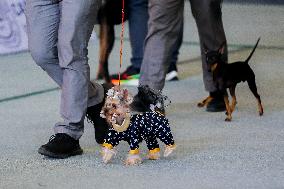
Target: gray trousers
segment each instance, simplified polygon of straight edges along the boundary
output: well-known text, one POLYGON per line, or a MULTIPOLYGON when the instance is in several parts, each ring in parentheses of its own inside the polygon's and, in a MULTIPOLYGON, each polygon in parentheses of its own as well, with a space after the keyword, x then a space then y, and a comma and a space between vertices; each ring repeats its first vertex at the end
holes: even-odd
MULTIPOLYGON (((144 45, 144 53, 139 84, 142 85, 148 85, 152 88, 160 90, 163 89, 165 82, 165 77, 171 58, 172 53, 178 41, 179 28, 183 23, 183 16, 184 0, 149 0, 149 13, 150 17, 148 23, 148 33, 144 45)), ((212 74, 208 72, 206 62, 203 45, 204 43, 209 49, 216 50, 226 41, 222 20, 221 6, 222 0, 190 0, 192 13, 196 22, 199 34, 202 59, 203 79, 206 91, 213 92, 217 90, 214 85, 213 82, 212 74)), ((223 58, 227 60, 227 46, 223 58)))
POLYGON ((90 82, 90 69, 88 63, 88 53, 87 46, 94 25, 96 20, 97 11, 101 0, 26 0, 26 7, 27 29, 29 44, 29 48, 32 56, 35 61, 61 88, 61 101, 60 112, 63 120, 55 125, 54 129, 55 133, 65 133, 78 140, 82 136, 84 129, 84 119, 87 107, 100 103, 103 99, 103 89, 101 85, 90 82))

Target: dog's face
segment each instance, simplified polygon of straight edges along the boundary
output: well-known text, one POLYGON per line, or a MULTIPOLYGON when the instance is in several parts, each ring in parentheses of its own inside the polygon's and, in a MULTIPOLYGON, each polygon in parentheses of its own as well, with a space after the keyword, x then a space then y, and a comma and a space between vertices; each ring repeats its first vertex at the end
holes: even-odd
POLYGON ((214 72, 217 67, 217 65, 223 62, 222 59, 223 53, 224 55, 225 47, 225 43, 223 43, 217 51, 209 51, 206 45, 204 43, 204 48, 205 52, 207 67, 209 72, 214 72))
POLYGON ((106 97, 105 103, 101 111, 101 117, 106 118, 107 121, 110 127, 113 124, 117 124, 121 125, 124 120, 126 116, 126 114, 130 112, 130 104, 132 103, 133 99, 132 95, 129 93, 127 89, 120 89, 120 87, 119 86, 115 86, 110 89, 107 94, 107 99, 106 97))

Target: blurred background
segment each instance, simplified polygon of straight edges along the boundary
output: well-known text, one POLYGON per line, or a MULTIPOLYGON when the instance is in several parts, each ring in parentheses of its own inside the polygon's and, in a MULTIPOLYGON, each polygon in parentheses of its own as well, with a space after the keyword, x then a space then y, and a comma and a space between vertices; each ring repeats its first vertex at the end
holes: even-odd
MULTIPOLYGON (((26 33, 26 26, 24 12, 25 4, 25 0, 1 0, 0 3, 0 94, 0 102, 4 100, 23 95, 56 89, 55 84, 35 65, 28 52, 28 43, 26 33)), ((269 48, 284 49, 284 8, 283 10, 284 0, 224 0, 223 7, 223 18, 224 26, 230 50, 237 50, 251 47, 259 36, 261 38, 260 46, 269 48)), ((188 67, 194 60, 198 60, 200 55, 199 46, 199 41, 195 23, 192 17, 189 4, 186 0, 185 11, 184 41, 180 51, 178 67, 180 67, 179 75, 180 79, 186 78, 193 74, 198 73, 199 67, 194 68, 188 67)), ((91 77, 95 78, 98 65, 98 41, 95 32, 89 46, 89 53, 91 69, 91 77)), ((111 73, 117 73, 119 68, 118 55, 119 57, 119 45, 118 41, 121 28, 117 25, 116 30, 116 43, 110 57, 110 63, 109 67, 111 73)), ((130 63, 131 49, 129 44, 128 35, 128 28, 126 24, 124 54, 123 55, 123 71, 130 63)), ((98 31, 97 25, 93 31, 98 31)))

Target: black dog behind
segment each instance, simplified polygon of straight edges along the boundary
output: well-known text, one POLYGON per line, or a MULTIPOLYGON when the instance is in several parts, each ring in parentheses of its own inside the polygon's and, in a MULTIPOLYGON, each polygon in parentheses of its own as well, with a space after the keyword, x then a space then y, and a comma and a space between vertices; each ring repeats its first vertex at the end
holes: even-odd
MULTIPOLYGON (((108 59, 113 47, 114 43, 115 35, 114 26, 122 23, 122 1, 120 0, 105 0, 99 10, 98 15, 98 19, 100 26, 100 30, 99 34, 100 38, 99 62, 99 66, 97 74, 97 79, 103 79, 110 84, 111 80, 111 79, 109 75, 108 66, 108 59)), ((124 0, 125 5, 124 14, 124 20, 125 22, 128 18, 128 0, 124 0)))
MULTIPOLYGON (((243 81, 243 82, 247 81, 248 84, 251 91, 257 100, 258 106, 259 115, 262 116, 263 114, 263 109, 260 97, 257 91, 257 88, 255 80, 255 75, 253 71, 250 67, 248 63, 254 52, 259 42, 260 38, 259 38, 251 53, 245 61, 241 61, 228 64, 222 60, 222 56, 225 48, 225 44, 222 44, 218 51, 208 51, 208 48, 204 45, 207 63, 209 70, 207 70, 213 73, 213 80, 216 86, 219 90, 223 92, 224 96, 224 100, 226 105, 226 111, 227 117, 224 121, 231 121, 232 117, 231 115, 234 110, 237 103, 235 92, 236 85, 240 82, 243 81), (229 88, 230 93, 232 97, 232 105, 230 106, 228 97, 227 88, 229 88)), ((205 101, 210 101, 212 98, 209 97, 199 104, 201 107, 205 101)))

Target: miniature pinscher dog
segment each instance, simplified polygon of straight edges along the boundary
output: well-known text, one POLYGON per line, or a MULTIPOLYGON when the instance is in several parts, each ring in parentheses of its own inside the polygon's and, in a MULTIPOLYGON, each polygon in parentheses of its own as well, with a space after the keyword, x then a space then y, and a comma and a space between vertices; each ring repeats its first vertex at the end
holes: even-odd
MULTIPOLYGON (((224 53, 225 47, 225 43, 222 44, 220 48, 216 51, 209 51, 205 44, 204 45, 205 52, 208 69, 209 72, 212 72, 213 76, 213 81, 217 88, 219 90, 223 93, 224 97, 224 101, 226 106, 226 113, 227 117, 226 117, 225 121, 232 121, 232 113, 234 110, 237 103, 235 92, 236 85, 242 81, 243 82, 247 81, 249 87, 251 91, 257 100, 258 106, 259 115, 262 116, 263 114, 263 108, 261 103, 261 99, 257 91, 257 88, 255 80, 255 75, 248 63, 254 52, 259 42, 260 38, 259 38, 251 53, 245 61, 240 61, 232 63, 227 63, 222 60, 222 56, 224 53), (228 88, 232 97, 232 104, 230 107, 227 90, 228 88)), ((209 103, 213 98, 209 96, 204 100, 197 105, 201 107, 209 103)))
MULTIPOLYGON (((114 26, 122 23, 122 2, 118 0, 104 0, 101 7, 100 8, 98 14, 98 21, 100 25, 100 29, 99 36, 100 40, 99 61, 99 65, 97 74, 96 79, 104 79, 106 83, 110 83, 111 81, 108 68, 108 59, 111 52, 114 44, 115 36, 114 26)), ((128 18, 128 0, 125 0, 124 19, 125 22, 128 18)))

